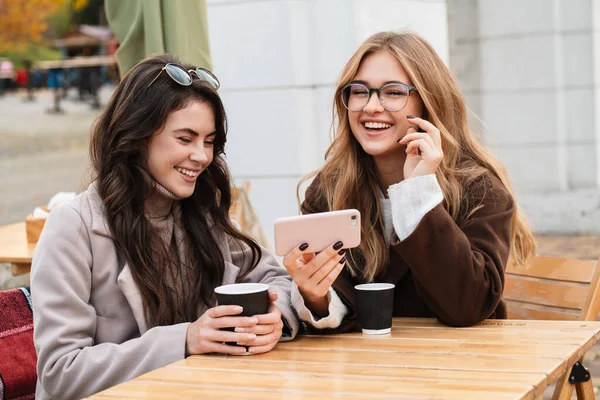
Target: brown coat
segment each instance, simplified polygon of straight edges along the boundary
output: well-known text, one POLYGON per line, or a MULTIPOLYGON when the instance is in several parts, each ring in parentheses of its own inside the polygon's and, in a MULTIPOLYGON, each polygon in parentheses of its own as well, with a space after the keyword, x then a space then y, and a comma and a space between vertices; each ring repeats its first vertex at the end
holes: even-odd
MULTIPOLYGON (((468 326, 476 324, 487 318, 507 318, 506 305, 501 299, 504 283, 504 269, 509 255, 510 245, 511 222, 515 209, 513 199, 497 178, 488 174, 478 178, 468 186, 461 207, 465 216, 478 205, 482 205, 467 222, 459 225, 453 220, 442 203, 426 214, 412 234, 401 242, 394 233, 389 252, 389 263, 383 272, 376 277, 375 282, 395 283, 394 317, 435 317, 442 323, 452 326, 468 326)), ((348 269, 344 269, 332 286, 348 308, 348 313, 335 332, 343 332, 359 329, 354 285, 364 282, 357 277, 352 277, 348 269)), ((313 188, 319 182, 318 176, 307 190, 305 200, 302 205, 302 213, 328 212, 324 200, 315 198, 313 188)))

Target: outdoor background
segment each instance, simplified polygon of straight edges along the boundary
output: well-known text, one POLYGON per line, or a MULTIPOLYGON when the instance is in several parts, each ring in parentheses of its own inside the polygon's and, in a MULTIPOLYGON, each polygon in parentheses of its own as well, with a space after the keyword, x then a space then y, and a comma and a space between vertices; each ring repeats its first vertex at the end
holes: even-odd
MULTIPOLYGON (((487 144, 506 164, 520 203, 540 239, 540 253, 591 258, 600 255, 600 133, 600 88, 600 1, 591 0, 207 0, 206 4, 212 69, 222 82, 221 93, 231 122, 226 156, 237 184, 251 181, 250 198, 267 237, 272 243, 274 219, 297 213, 296 184, 301 177, 319 166, 330 139, 332 91, 343 65, 360 43, 372 33, 382 30, 412 29, 430 41, 454 73, 471 108, 484 124, 472 119, 487 144)), ((90 127, 113 91, 116 78, 112 67, 103 67, 91 73, 96 86, 78 76, 71 77, 69 90, 62 90, 58 114, 50 75, 37 75, 33 101, 28 97, 26 86, 5 90, 0 102, 0 225, 23 220, 36 206, 44 205, 56 191, 82 191, 90 180, 87 150, 90 127)), ((17 17, 31 31, 30 40, 19 51, 3 48, 0 55, 12 61, 17 71, 27 59, 40 60, 113 53, 117 43, 107 26, 103 0, 37 0, 33 15, 0 15, 0 42, 8 37, 17 17)), ((1 4, 17 3, 21 0, 0 0, 1 4)), ((195 35, 194 28, 185 34, 195 35)))
MULTIPOLYGON (((198 0, 206 10, 212 68, 222 83, 221 91, 230 125, 226 156, 237 185, 251 181, 250 198, 268 241, 273 241, 273 221, 277 218, 297 214, 296 185, 300 178, 319 166, 331 137, 331 108, 334 85, 346 61, 362 41, 379 30, 413 29, 430 41, 453 72, 473 113, 471 120, 485 142, 505 164, 516 189, 517 199, 538 236, 538 254, 564 257, 599 258, 600 249, 600 0, 205 0, 198 0)), ((107 23, 103 0, 0 0, 0 225, 22 221, 37 206, 44 205, 58 191, 83 191, 91 181, 87 150, 91 125, 114 90, 118 75, 114 64, 70 70, 60 82, 49 64, 36 62, 76 57, 111 56, 119 46, 107 23)), ((28 284, 29 276, 11 277, 9 266, 0 264, 0 289, 28 284)), ((183 40, 206 31, 206 27, 178 27, 175 37, 183 40)), ((596 350, 586 355, 595 378, 600 371, 596 350)), ((168 7, 169 1, 147 0, 159 4, 168 7)), ((122 0, 132 7, 139 0, 122 0)))

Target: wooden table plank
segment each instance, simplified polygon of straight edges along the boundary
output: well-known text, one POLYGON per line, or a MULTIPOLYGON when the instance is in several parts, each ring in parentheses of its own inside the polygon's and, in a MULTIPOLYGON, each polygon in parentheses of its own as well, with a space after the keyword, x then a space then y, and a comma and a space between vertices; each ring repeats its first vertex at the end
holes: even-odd
MULTIPOLYGON (((478 357, 482 356, 497 357, 503 359, 510 358, 514 363, 520 360, 527 360, 534 356, 537 360, 543 358, 564 360, 566 364, 571 365, 581 358, 592 344, 583 340, 578 344, 538 344, 534 346, 530 343, 513 343, 508 346, 504 343, 492 342, 465 342, 429 339, 404 339, 402 340, 369 340, 367 352, 378 357, 380 353, 384 353, 416 356, 431 355, 437 356, 466 357, 478 357)), ((278 346, 288 351, 294 350, 307 352, 330 351, 357 352, 365 352, 365 339, 347 336, 325 337, 312 337, 304 337, 292 342, 282 343, 278 346)))
MULTIPOLYGON (((462 370, 425 369, 407 368, 391 368, 369 367, 353 365, 341 365, 334 368, 328 363, 299 364, 266 360, 255 357, 236 358, 234 362, 232 357, 214 355, 212 356, 193 356, 181 361, 171 364, 167 368, 193 369, 219 371, 226 375, 236 374, 239 370, 243 372, 252 371, 258 373, 267 373, 273 376, 285 374, 293 374, 307 378, 318 376, 332 378, 340 375, 347 379, 365 379, 386 381, 398 379, 408 379, 422 381, 452 382, 465 384, 473 381, 473 374, 462 370)), ((496 385, 501 382, 512 386, 526 388, 529 384, 534 387, 535 393, 542 392, 547 387, 546 375, 542 373, 496 372, 484 372, 478 371, 476 380, 480 383, 490 386, 496 385), (537 382, 536 386, 531 384, 537 382)))
MULTIPOLYGON (((366 345, 372 340, 401 340, 413 338, 422 339, 457 341, 466 343, 483 341, 507 344, 517 343, 546 344, 576 344, 599 341, 600 335, 600 329, 559 329, 552 330, 546 329, 524 329, 520 330, 512 328, 484 329, 469 331, 462 329, 439 328, 433 327, 427 329, 406 327, 393 327, 391 334, 381 335, 377 337, 366 336, 359 332, 334 335, 330 337, 341 337, 364 338, 366 345)), ((572 323, 580 324, 576 321, 567 321, 572 323)))
POLYGON ((592 321, 567 321, 545 320, 516 320, 494 319, 486 320, 476 325, 468 327, 449 327, 432 318, 394 318, 392 327, 407 327, 417 329, 435 327, 450 330, 454 330, 469 331, 483 329, 491 329, 498 330, 499 328, 506 329, 536 329, 558 331, 562 329, 573 330, 583 330, 587 331, 591 328, 600 329, 600 322, 592 321), (566 324, 562 323, 569 322, 566 324))
MULTIPOLYGON (((284 398, 286 400, 324 400, 341 397, 326 393, 316 394, 266 391, 258 390, 254 388, 238 388, 234 386, 230 386, 226 388, 218 387, 191 387, 184 385, 162 384, 158 382, 136 381, 132 381, 125 384, 121 384, 95 395, 90 398, 97 399, 143 399, 147 400, 182 399, 200 399, 211 398, 227 400, 271 400, 284 398)), ((345 396, 345 398, 360 398, 357 396, 345 396)))
POLYGON ((449 328, 431 319, 395 319, 393 331, 388 335, 370 336, 354 333, 339 335, 314 335, 279 344, 274 350, 266 354, 243 357, 213 355, 193 356, 104 391, 93 398, 158 398, 167 397, 188 398, 218 396, 222 398, 273 399, 377 398, 387 399, 419 398, 468 399, 497 398, 506 399, 540 399, 548 385, 557 379, 600 338, 600 323, 552 321, 488 321, 471 328, 449 328))
POLYGON ((12 263, 11 266, 11 274, 14 276, 25 274, 30 272, 31 270, 31 263, 12 263))
POLYGON ((296 364, 303 363, 313 364, 326 362, 334 368, 340 365, 353 365, 367 367, 392 368, 402 368, 443 369, 469 371, 538 373, 547 374, 549 380, 554 381, 567 370, 566 360, 559 358, 549 358, 515 359, 510 357, 445 355, 393 354, 375 354, 369 351, 359 352, 315 351, 309 352, 302 350, 288 350, 282 346, 278 351, 260 355, 261 359, 273 361, 287 362, 296 364))
MULTIPOLYGON (((521 387, 508 387, 500 384, 492 386, 480 385, 475 379, 471 382, 460 382, 456 384, 431 381, 416 382, 409 380, 394 379, 384 386, 381 382, 368 379, 345 379, 341 378, 331 379, 312 376, 308 379, 293 374, 274 377, 268 374, 261 374, 237 371, 235 375, 218 373, 218 371, 203 371, 191 369, 167 368, 151 372, 138 378, 138 382, 143 382, 149 384, 157 384, 156 390, 164 390, 164 386, 169 386, 171 391, 170 397, 180 397, 179 391, 194 389, 198 390, 206 388, 221 389, 221 396, 229 399, 229 391, 232 386, 247 393, 258 391, 265 393, 291 394, 296 393, 330 396, 334 394, 344 397, 395 399, 402 398, 438 398, 443 397, 449 399, 482 399, 486 394, 493 393, 495 398, 504 399, 513 399, 518 398, 533 399, 533 387, 528 390, 521 387)), ((120 386, 128 386, 127 383, 114 387, 118 390, 120 386)))
POLYGON ((27 243, 25 223, 21 222, 9 225, 0 226, 0 263, 11 263, 11 271, 13 275, 17 275, 27 273, 30 271, 35 244, 31 244, 27 243))
MULTIPOLYGON (((530 343, 514 343, 509 346, 501 345, 496 342, 482 341, 467 342, 429 339, 416 339, 408 338, 403 340, 379 341, 368 341, 369 350, 374 351, 426 354, 452 354, 459 353, 479 355, 508 355, 515 356, 562 357, 572 351, 578 349, 579 344, 550 343, 542 343, 532 347, 530 343)), ((340 336, 324 339, 323 337, 304 337, 294 341, 280 344, 288 348, 296 348, 301 347, 308 350, 317 349, 329 349, 349 351, 364 351, 365 340, 361 338, 340 336)))

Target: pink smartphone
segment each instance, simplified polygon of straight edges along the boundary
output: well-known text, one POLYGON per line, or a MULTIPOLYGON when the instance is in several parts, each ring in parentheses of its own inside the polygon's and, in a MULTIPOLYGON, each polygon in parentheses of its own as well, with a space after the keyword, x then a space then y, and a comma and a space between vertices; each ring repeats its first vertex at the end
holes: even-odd
POLYGON ((350 248, 357 247, 361 240, 361 227, 360 212, 355 209, 342 210, 287 217, 277 219, 274 224, 275 242, 275 251, 277 255, 284 256, 292 249, 304 243, 309 243, 308 252, 318 252, 339 241, 343 241, 343 248, 350 248))

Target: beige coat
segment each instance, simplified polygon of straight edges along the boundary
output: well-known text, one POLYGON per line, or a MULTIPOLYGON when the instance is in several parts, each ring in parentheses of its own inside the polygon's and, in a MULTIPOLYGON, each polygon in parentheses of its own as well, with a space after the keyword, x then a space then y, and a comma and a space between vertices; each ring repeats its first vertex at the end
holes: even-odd
MULTIPOLYGON (((128 265, 119 261, 102 209, 99 194, 91 184, 88 189, 68 204, 56 207, 50 214, 34 254, 31 277, 34 323, 34 340, 38 356, 37 372, 38 378, 36 399, 63 398, 81 398, 178 360, 184 359, 186 334, 189 323, 149 328, 143 314, 142 300, 128 265)), ((266 283, 280 295, 277 304, 292 329, 292 336, 282 340, 294 338, 298 330, 298 323, 290 304, 291 281, 285 269, 265 250, 259 263, 244 281, 266 283)), ((217 238, 225 260, 224 284, 235 283, 237 276, 249 266, 241 264, 241 253, 222 236, 217 238)), ((207 308, 200 305, 200 314, 207 308)))

